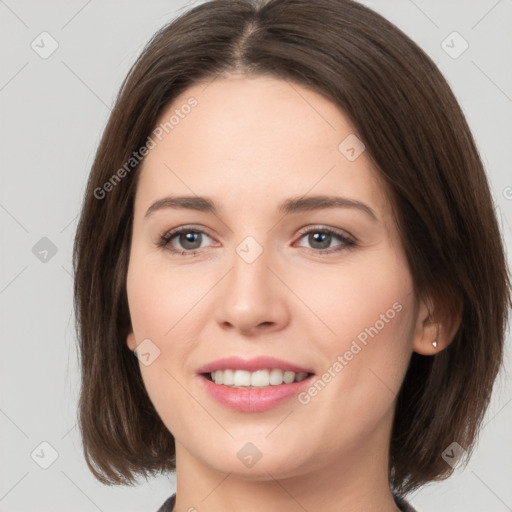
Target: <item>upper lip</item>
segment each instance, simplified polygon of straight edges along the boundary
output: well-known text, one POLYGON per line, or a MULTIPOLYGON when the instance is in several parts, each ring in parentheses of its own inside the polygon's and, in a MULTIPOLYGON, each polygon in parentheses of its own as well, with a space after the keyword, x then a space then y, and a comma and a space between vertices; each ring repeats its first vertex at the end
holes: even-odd
POLYGON ((209 373, 218 370, 234 369, 239 369, 253 372, 254 371, 266 369, 279 369, 287 371, 292 371, 296 373, 314 373, 309 369, 305 368, 293 363, 272 357, 268 356, 261 356, 247 360, 236 356, 232 356, 216 360, 206 364, 199 368, 198 373, 209 373))

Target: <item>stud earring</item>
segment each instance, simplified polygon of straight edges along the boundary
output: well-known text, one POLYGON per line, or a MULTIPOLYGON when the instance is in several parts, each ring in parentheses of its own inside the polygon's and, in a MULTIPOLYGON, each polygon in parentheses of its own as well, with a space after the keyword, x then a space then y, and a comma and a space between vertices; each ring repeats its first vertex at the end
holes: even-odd
POLYGON ((436 339, 432 342, 433 347, 437 349, 438 345, 438 341, 439 335, 440 326, 438 324, 437 329, 436 339))

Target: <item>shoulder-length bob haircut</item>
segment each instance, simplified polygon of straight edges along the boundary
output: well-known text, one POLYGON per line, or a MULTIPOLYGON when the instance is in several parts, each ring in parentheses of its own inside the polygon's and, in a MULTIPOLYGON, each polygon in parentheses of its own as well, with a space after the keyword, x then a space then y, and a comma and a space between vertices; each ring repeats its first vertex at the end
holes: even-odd
POLYGON ((159 417, 146 393, 137 361, 125 342, 130 325, 126 286, 133 213, 139 163, 113 182, 135 151, 144 146, 164 108, 189 86, 234 72, 273 77, 311 88, 337 105, 351 121, 374 166, 387 185, 401 239, 407 255, 417 297, 428 299, 438 320, 460 317, 461 323, 450 345, 432 357, 414 353, 398 397, 390 448, 389 486, 402 495, 428 482, 445 478, 453 471, 440 455, 455 440, 469 453, 474 446, 502 360, 511 287, 503 245, 486 176, 473 137, 455 96, 431 59, 404 32, 370 9, 351 0, 213 0, 198 5, 183 13, 154 35, 124 80, 102 138, 90 174, 76 236, 73 255, 75 312, 82 374, 78 416, 86 462, 97 479, 106 484, 135 484, 137 475, 147 477, 175 469, 175 440, 159 417))

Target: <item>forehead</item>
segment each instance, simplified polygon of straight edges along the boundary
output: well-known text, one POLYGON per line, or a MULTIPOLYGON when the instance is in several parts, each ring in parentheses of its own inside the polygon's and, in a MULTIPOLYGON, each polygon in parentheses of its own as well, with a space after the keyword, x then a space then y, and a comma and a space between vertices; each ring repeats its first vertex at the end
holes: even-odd
POLYGON ((370 160, 363 148, 350 121, 338 106, 316 92, 291 82, 263 76, 253 77, 232 75, 192 86, 176 97, 164 111, 157 122, 151 136, 155 144, 143 162, 139 184, 142 194, 154 197, 166 193, 206 195, 226 200, 252 201, 256 198, 313 193, 323 194, 337 192, 373 202, 377 210, 385 208, 387 202, 381 180, 370 164, 370 160))

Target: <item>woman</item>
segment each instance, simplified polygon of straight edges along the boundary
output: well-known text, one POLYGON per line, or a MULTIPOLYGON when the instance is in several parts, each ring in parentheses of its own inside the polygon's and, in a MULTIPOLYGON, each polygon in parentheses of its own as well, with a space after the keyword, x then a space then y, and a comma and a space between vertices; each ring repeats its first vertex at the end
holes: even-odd
POLYGON ((122 87, 100 145, 91 173, 75 242, 75 296, 82 366, 80 424, 87 463, 97 479, 108 484, 130 484, 136 476, 176 470, 177 490, 160 511, 277 510, 413 511, 403 496, 424 484, 450 475, 457 460, 471 451, 501 363, 510 286, 500 235, 485 174, 467 123, 450 89, 431 60, 401 31, 368 8, 351 1, 270 0, 261 2, 216 0, 196 6, 157 33, 131 70, 122 87))

